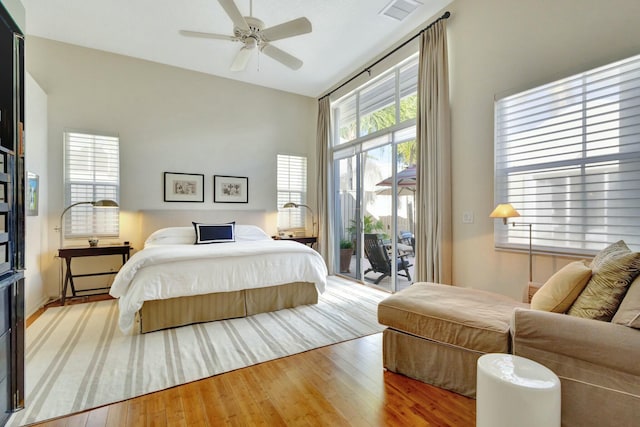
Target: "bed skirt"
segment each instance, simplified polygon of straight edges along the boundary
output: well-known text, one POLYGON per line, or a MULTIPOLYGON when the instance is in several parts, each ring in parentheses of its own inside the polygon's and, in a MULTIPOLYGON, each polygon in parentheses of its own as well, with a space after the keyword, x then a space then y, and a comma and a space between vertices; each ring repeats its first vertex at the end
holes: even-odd
POLYGON ((241 317, 293 307, 301 305, 314 304, 318 303, 318 294, 315 284, 307 282, 295 282, 284 285, 192 296, 146 301, 138 313, 140 321, 140 332, 144 333, 196 323, 241 317))

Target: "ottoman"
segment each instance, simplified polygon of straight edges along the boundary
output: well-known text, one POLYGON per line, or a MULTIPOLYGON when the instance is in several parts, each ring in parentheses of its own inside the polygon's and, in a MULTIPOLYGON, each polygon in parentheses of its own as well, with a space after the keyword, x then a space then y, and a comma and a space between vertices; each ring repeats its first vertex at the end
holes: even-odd
POLYGON ((480 290, 423 282, 418 282, 380 302, 378 308, 378 321, 387 327, 383 332, 383 362, 385 369, 471 397, 476 395, 477 358, 487 353, 510 353, 510 320, 515 307, 528 307, 529 305, 504 296, 480 290))

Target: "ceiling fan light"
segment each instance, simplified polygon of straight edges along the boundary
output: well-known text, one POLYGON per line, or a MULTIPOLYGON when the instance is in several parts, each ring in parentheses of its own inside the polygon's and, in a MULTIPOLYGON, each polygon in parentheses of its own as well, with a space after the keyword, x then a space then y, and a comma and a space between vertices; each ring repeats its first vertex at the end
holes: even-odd
POLYGON ((297 18, 265 29, 263 21, 252 16, 252 1, 250 5, 250 16, 242 16, 234 0, 217 0, 233 23, 234 27, 232 36, 194 31, 181 30, 180 34, 191 37, 195 37, 236 41, 240 41, 243 45, 236 55, 231 65, 230 71, 244 71, 250 59, 251 52, 256 49, 273 59, 293 70, 298 70, 304 64, 301 60, 270 44, 270 42, 312 32, 312 26, 310 21, 304 17, 297 18))
POLYGON ((250 36, 250 37, 245 38, 244 42, 247 49, 253 49, 257 46, 258 42, 255 37, 250 36))

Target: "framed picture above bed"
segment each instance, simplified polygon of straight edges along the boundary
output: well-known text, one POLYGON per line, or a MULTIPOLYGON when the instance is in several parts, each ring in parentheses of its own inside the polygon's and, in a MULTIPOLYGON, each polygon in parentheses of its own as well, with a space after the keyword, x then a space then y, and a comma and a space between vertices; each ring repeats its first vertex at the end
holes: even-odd
POLYGON ((169 172, 164 172, 164 202, 204 202, 204 174, 196 174, 169 172))
POLYGON ((228 176, 214 175, 214 202, 219 203, 248 203, 248 178, 246 177, 228 176))

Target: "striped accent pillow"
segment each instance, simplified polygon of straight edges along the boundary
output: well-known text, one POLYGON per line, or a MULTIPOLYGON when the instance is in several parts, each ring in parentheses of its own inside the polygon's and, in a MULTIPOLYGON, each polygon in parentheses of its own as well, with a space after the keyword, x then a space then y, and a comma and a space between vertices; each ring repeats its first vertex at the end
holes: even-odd
POLYGON ((620 324, 626 326, 638 329, 640 329, 640 275, 631 284, 626 294, 612 320, 612 323, 620 324))
POLYGON ((585 288, 568 311, 568 315, 605 321, 610 321, 616 312, 630 284, 640 272, 640 253, 631 252, 625 243, 621 240, 604 249, 596 255, 590 266, 593 272, 592 276, 585 288))

